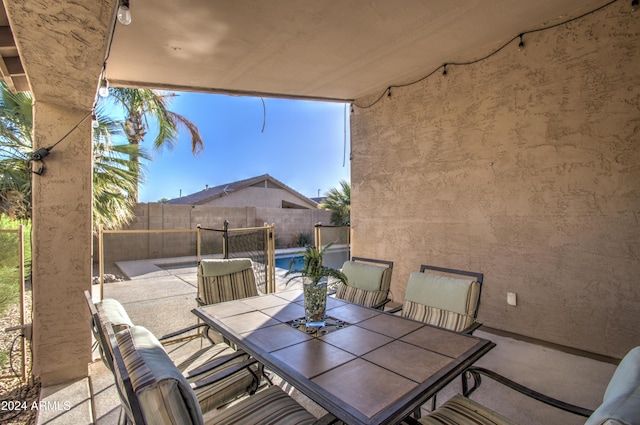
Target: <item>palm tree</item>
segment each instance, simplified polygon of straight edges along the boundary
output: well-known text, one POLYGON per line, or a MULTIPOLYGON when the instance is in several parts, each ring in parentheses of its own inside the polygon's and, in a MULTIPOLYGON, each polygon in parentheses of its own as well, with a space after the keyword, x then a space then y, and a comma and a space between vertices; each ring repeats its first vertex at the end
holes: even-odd
POLYGON ((349 225, 350 221, 350 184, 343 180, 340 183, 341 189, 333 188, 327 192, 325 200, 319 206, 319 208, 330 210, 332 211, 331 222, 335 225, 349 225))
POLYGON ((114 137, 123 136, 121 123, 112 119, 105 114, 101 106, 96 109, 98 125, 93 132, 93 149, 94 155, 93 178, 93 219, 94 231, 99 227, 106 229, 119 228, 128 223, 134 218, 133 209, 136 201, 131 194, 137 194, 139 181, 144 177, 144 167, 137 161, 132 161, 131 158, 137 158, 150 159, 149 155, 137 145, 133 145, 128 143, 120 144, 113 143, 114 137))
MULTIPOLYGON (((108 117, 99 106, 96 110, 98 125, 93 132, 93 151, 94 155, 93 176, 93 213, 94 229, 99 225, 105 228, 116 228, 126 223, 133 217, 132 208, 134 202, 129 194, 137 190, 137 185, 141 170, 138 162, 132 163, 129 157, 144 158, 148 159, 148 155, 136 145, 114 143, 112 139, 122 134, 122 125, 108 117)), ((27 160, 33 149, 32 136, 32 98, 29 92, 12 93, 4 82, 0 82, 0 210, 8 213, 17 218, 29 218, 31 214, 31 174, 27 168, 27 160)))
MULTIPOLYGON (((130 144, 138 146, 143 140, 149 127, 149 118, 155 119, 158 133, 153 142, 153 148, 157 150, 166 147, 172 148, 178 142, 179 127, 185 127, 190 134, 193 154, 198 155, 204 148, 203 142, 197 126, 185 117, 169 110, 168 106, 175 93, 164 93, 149 89, 117 88, 109 88, 109 95, 106 99, 116 106, 122 108, 125 114, 125 119, 122 125, 124 133, 130 144)), ((137 201, 138 193, 136 184, 135 191, 131 192, 133 200, 137 201)), ((139 160, 137 156, 131 155, 131 161, 135 163, 139 160)))
POLYGON ((13 217, 22 218, 29 218, 31 209, 31 182, 26 160, 32 149, 32 140, 31 136, 32 124, 32 101, 29 93, 12 93, 2 80, 0 87, 0 209, 13 217))

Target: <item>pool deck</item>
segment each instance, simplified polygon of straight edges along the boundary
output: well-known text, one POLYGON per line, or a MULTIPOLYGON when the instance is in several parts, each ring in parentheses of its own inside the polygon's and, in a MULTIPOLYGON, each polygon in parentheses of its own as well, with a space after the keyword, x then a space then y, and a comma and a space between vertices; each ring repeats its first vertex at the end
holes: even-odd
MULTIPOLYGON (((591 409, 598 407, 616 365, 484 331, 480 329, 474 335, 494 341, 498 345, 477 363, 551 396, 591 409)), ((134 323, 143 325, 157 336, 194 324, 196 320, 191 311, 196 305, 195 298, 197 286, 194 258, 182 257, 178 259, 127 262, 119 265, 131 280, 104 284, 104 297, 117 299, 123 304, 134 323), (162 268, 167 265, 186 264, 178 267, 162 268)), ((41 400, 52 406, 72 405, 70 409, 40 410, 36 423, 41 425, 76 424, 117 424, 120 407, 112 376, 98 358, 89 367, 89 377, 74 382, 42 388, 41 400)), ((485 379, 472 398, 523 425, 547 425, 552 424, 575 425, 585 423, 583 418, 543 405, 485 379)), ((170 346, 169 353, 176 363, 200 348, 198 340, 170 346)), ((280 384, 315 414, 322 415, 322 409, 286 384, 280 384)), ((439 394, 439 404, 461 391, 460 380, 455 380, 439 394)), ((282 275, 287 271, 278 268, 279 290, 283 287, 282 275)), ((93 285, 94 300, 99 298, 99 285, 93 285)))

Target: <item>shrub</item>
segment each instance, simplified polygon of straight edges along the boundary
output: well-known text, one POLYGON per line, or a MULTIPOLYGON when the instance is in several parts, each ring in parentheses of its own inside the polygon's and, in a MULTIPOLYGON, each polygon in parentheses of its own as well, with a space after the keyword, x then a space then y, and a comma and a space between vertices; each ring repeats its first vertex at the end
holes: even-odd
MULTIPOLYGON (((20 282, 18 247, 18 237, 16 233, 0 233, 0 315, 4 314, 8 307, 18 301, 20 292, 20 282)), ((31 230, 31 226, 29 221, 22 222, 17 220, 13 220, 4 215, 0 215, 0 229, 16 230, 20 224, 24 225, 23 231, 24 239, 25 267, 25 276, 30 275, 31 265, 31 245, 30 240, 31 230)))
POLYGON ((292 243, 292 247, 305 247, 313 245, 313 239, 311 233, 307 232, 301 232, 293 236, 292 243))

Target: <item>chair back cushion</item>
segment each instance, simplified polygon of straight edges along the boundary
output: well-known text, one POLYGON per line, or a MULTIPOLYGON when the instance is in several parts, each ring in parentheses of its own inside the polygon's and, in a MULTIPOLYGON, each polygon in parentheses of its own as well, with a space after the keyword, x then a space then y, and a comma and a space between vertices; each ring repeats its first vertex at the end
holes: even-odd
POLYGON ((613 425, 621 424, 628 425, 636 425, 640 424, 640 347, 636 347, 631 350, 622 360, 616 369, 613 376, 608 385, 604 395, 603 402, 586 421, 585 425, 602 425, 600 424, 613 425))
POLYGON ((113 357, 110 342, 107 335, 106 325, 110 325, 114 333, 133 325, 133 324, 123 307, 119 302, 113 299, 106 299, 94 305, 90 291, 85 291, 85 295, 91 314, 91 327, 94 337, 98 343, 100 355, 104 363, 110 371, 114 372, 113 357))
POLYGON ((419 272, 413 272, 410 276, 403 306, 402 313, 404 317, 456 331, 464 330, 476 320, 474 316, 480 293, 480 285, 475 281, 442 276, 419 272))
POLYGON ((198 268, 198 289, 199 297, 207 304, 212 304, 250 297, 259 295, 257 288, 252 264, 250 259, 239 258, 237 259, 216 259, 202 260, 198 268))
POLYGON ((347 278, 348 285, 357 288, 368 291, 379 291, 384 288, 381 287, 384 273, 388 268, 351 261, 347 261, 343 264, 342 271, 347 278))
POLYGON ((383 267, 351 261, 347 261, 343 264, 342 271, 347 278, 347 285, 340 283, 336 293, 336 297, 352 303, 354 303, 368 307, 372 307, 379 304, 387 299, 390 286, 392 268, 383 267))
POLYGON ((239 272, 252 268, 252 263, 250 259, 246 258, 234 258, 230 259, 205 259, 201 260, 200 265, 201 274, 204 276, 221 276, 239 272))
POLYGON ((195 394, 187 381, 168 356, 161 344, 153 334, 142 326, 133 326, 120 332, 115 336, 123 357, 124 363, 146 423, 155 425, 194 424, 203 424, 202 412, 195 394))
POLYGON ((351 303, 358 304, 367 307, 373 307, 381 303, 387 299, 388 293, 387 291, 369 291, 350 286, 340 283, 336 293, 336 297, 351 303))
POLYGON ((107 319, 111 322, 115 333, 134 325, 121 303, 114 299, 106 298, 100 303, 105 314, 107 319))

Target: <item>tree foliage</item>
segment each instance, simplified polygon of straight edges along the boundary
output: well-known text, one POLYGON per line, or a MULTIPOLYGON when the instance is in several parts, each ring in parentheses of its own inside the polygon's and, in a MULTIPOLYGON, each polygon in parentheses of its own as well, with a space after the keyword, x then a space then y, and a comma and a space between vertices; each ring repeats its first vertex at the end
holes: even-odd
MULTIPOLYGON (((189 133, 191 140, 192 154, 197 155, 205 148, 197 126, 185 117, 169 110, 170 101, 176 95, 172 93, 167 93, 149 89, 119 88, 110 88, 108 97, 103 100, 115 107, 123 110, 125 118, 121 124, 124 135, 131 145, 139 145, 144 139, 150 127, 156 127, 157 134, 153 141, 153 149, 173 148, 178 141, 179 130, 184 127, 189 133)), ((137 189, 131 193, 133 199, 137 201, 138 196, 137 189)), ((138 156, 131 155, 130 159, 132 163, 138 162, 138 156)))
POLYGON ((330 210, 332 211, 331 222, 335 225, 350 225, 350 184, 346 181, 342 180, 340 183, 340 188, 333 188, 327 192, 325 201, 319 205, 320 208, 330 210))
MULTIPOLYGON (((99 225, 105 228, 116 228, 128 223, 133 216, 132 209, 135 201, 130 195, 137 192, 138 179, 142 175, 143 169, 138 161, 132 162, 131 157, 149 159, 148 154, 136 145, 130 145, 125 139, 124 143, 116 143, 118 137, 123 138, 122 124, 109 117, 101 106, 96 109, 97 127, 93 129, 93 213, 94 229, 99 225)), ((27 160, 33 149, 32 131, 33 124, 32 98, 29 92, 12 93, 4 82, 0 82, 0 210, 15 218, 25 219, 31 216, 31 174, 27 167, 27 160)))
POLYGON ((13 217, 26 218, 30 217, 31 205, 31 185, 30 174, 27 169, 27 158, 32 149, 32 115, 31 106, 32 100, 29 93, 12 93, 3 81, 0 84, 0 211, 4 211, 13 217))

